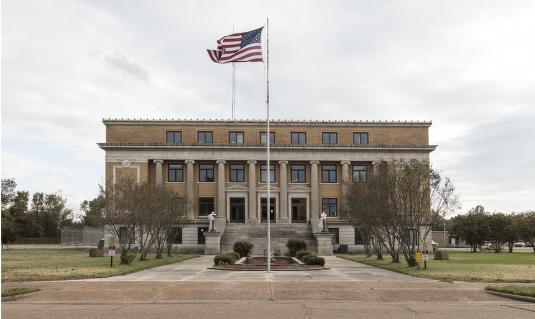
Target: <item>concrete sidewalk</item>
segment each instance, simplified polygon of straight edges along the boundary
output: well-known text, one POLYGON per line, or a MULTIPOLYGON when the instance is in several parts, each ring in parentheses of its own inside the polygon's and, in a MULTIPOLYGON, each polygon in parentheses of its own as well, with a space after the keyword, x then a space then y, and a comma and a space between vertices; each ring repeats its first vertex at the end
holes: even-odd
MULTIPOLYGON (((229 271, 206 269, 213 265, 213 256, 202 256, 178 263, 149 269, 126 275, 100 279, 94 279, 97 281, 265 281, 270 281, 266 271, 229 271)), ((428 280, 373 267, 333 256, 326 256, 326 265, 331 269, 323 270, 297 271, 272 271, 271 278, 271 282, 303 282, 326 281, 332 282, 341 281, 345 282, 350 281, 400 281, 407 282, 428 281, 428 280)))

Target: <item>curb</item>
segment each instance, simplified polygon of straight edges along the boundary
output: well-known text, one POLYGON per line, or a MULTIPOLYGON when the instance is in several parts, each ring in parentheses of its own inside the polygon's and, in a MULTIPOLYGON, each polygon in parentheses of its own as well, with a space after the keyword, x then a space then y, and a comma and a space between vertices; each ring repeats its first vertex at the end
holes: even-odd
POLYGON ((492 294, 502 297, 516 300, 528 302, 535 303, 535 299, 534 297, 524 296, 506 293, 494 291, 486 289, 485 290, 486 292, 492 294))

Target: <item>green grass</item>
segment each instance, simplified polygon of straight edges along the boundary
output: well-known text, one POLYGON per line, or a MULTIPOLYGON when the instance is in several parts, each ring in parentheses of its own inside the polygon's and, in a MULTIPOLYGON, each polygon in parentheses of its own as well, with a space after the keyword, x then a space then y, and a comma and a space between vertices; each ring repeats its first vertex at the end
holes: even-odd
POLYGON ((14 288, 2 289, 1 294, 2 297, 12 297, 17 295, 30 293, 33 292, 39 291, 41 289, 35 288, 20 287, 18 288, 14 288))
POLYGON ((392 263, 390 256, 385 255, 385 260, 379 261, 372 257, 368 258, 364 255, 342 255, 338 257, 359 262, 377 267, 420 277, 445 281, 508 282, 535 282, 535 253, 476 253, 456 251, 450 251, 450 260, 435 260, 430 256, 427 269, 423 269, 423 263, 420 269, 412 267, 408 267, 402 258, 402 263, 392 263))
POLYGON ((147 261, 139 261, 137 256, 131 265, 120 265, 118 253, 114 258, 114 263, 113 268, 110 268, 110 257, 94 257, 90 258, 88 254, 88 249, 13 249, 2 251, 2 281, 31 281, 54 280, 80 279, 108 277, 130 273, 150 268, 178 262, 194 257, 196 255, 174 255, 170 257, 165 257, 161 259, 154 259, 154 254, 149 254, 147 261))
POLYGON ((485 289, 489 290, 505 293, 523 296, 534 297, 535 299, 535 286, 490 286, 485 289))

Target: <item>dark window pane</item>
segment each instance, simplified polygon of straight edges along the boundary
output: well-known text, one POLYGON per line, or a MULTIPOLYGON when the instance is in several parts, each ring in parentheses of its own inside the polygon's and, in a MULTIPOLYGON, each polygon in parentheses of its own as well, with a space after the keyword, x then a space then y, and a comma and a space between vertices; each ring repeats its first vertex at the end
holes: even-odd
POLYGON ((244 182, 245 180, 245 168, 243 164, 231 164, 229 167, 230 170, 229 179, 232 182, 244 182))
POLYGON ((199 180, 202 182, 213 182, 214 180, 214 166, 211 164, 200 164, 199 167, 199 180))
POLYGON ((182 132, 180 131, 168 131, 166 135, 166 143, 171 144, 178 144, 182 143, 182 132))
POLYGON ((352 171, 353 183, 365 183, 367 180, 367 166, 361 165, 353 165, 352 167, 352 171))
MULTIPOLYGON (((261 132, 260 134, 261 144, 266 144, 266 140, 267 133, 265 132, 261 132)), ((270 132, 270 144, 274 144, 275 142, 275 134, 274 132, 270 132)))
POLYGON ((355 243, 356 245, 360 245, 365 244, 365 237, 363 232, 362 229, 357 227, 356 229, 355 227, 355 243))
MULTIPOLYGON (((261 164, 261 180, 259 180, 263 183, 266 183, 267 181, 267 165, 265 164, 261 164)), ((274 183, 275 181, 275 169, 273 164, 270 164, 270 182, 274 183)))
POLYGON ((212 197, 200 197, 199 200, 199 216, 206 216, 210 214, 214 211, 214 198, 212 197))
POLYGON ((199 131, 198 134, 198 143, 203 144, 209 144, 213 143, 213 132, 209 131, 199 131))
POLYGON ((180 227, 173 226, 169 235, 168 241, 174 244, 182 244, 182 228, 180 227))
POLYGON ((322 165, 322 183, 336 183, 336 166, 334 165, 322 165))
POLYGON ((294 144, 306 144, 306 133, 304 132, 292 132, 291 135, 291 143, 294 144))
POLYGON ((168 167, 168 182, 182 182, 183 180, 183 165, 181 164, 169 164, 168 167))
POLYGON ((353 133, 353 143, 356 144, 368 144, 368 133, 356 132, 357 133, 353 133))
POLYGON ((306 183, 306 166, 301 164, 294 164, 296 165, 291 165, 291 182, 294 183, 306 183))
POLYGON ((244 133, 242 132, 230 132, 229 135, 229 143, 232 144, 243 144, 244 142, 244 133))
POLYGON ((335 132, 323 132, 322 135, 322 143, 325 144, 337 144, 337 133, 335 132))
POLYGON ((328 217, 335 217, 337 214, 336 210, 337 208, 337 199, 335 198, 323 198, 322 201, 322 211, 326 213, 328 217))

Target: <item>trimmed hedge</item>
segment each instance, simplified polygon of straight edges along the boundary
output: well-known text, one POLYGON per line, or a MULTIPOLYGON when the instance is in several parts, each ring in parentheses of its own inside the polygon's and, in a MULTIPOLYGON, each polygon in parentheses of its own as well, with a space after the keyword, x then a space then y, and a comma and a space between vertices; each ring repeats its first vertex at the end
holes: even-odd
POLYGON ((288 255, 291 257, 295 257, 297 252, 302 250, 306 250, 307 249, 307 245, 306 244, 303 240, 299 239, 291 239, 287 242, 286 246, 288 249, 288 255))
POLYGON ((314 254, 310 251, 306 250, 302 250, 298 251, 295 255, 296 258, 302 261, 304 257, 305 256, 309 255, 313 255, 314 254))
POLYGON ((230 253, 231 254, 218 255, 214 257, 214 265, 234 264, 235 264, 236 260, 234 254, 230 253))
POLYGON ((323 257, 311 256, 307 258, 306 259, 305 264, 310 265, 317 265, 324 266, 325 264, 325 260, 323 257))
POLYGON ((234 256, 232 257, 236 260, 234 261, 238 261, 241 258, 239 253, 234 251, 228 253, 225 255, 229 255, 234 256))
POLYGON ((244 240, 240 240, 236 242, 235 242, 233 246, 233 251, 239 254, 239 256, 243 257, 247 257, 251 251, 253 249, 254 245, 244 240))
POLYGON ((306 264, 308 259, 313 257, 317 257, 316 255, 312 254, 310 255, 304 255, 301 260, 302 262, 306 264))

